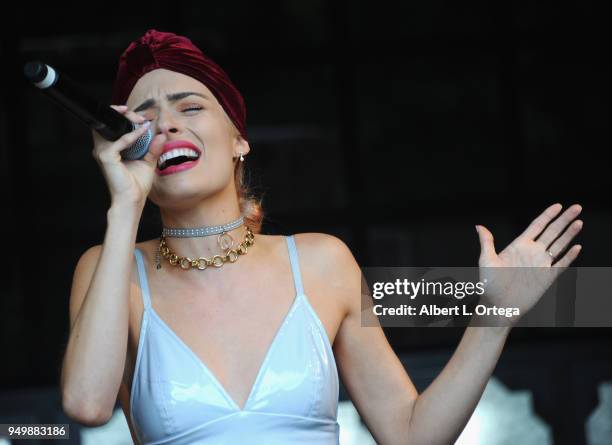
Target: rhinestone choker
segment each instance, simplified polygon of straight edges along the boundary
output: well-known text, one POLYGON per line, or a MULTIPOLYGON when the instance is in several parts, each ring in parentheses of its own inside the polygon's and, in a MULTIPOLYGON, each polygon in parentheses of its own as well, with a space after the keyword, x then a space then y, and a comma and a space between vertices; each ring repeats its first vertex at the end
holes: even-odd
POLYGON ((208 226, 197 228, 169 228, 163 227, 162 236, 169 237, 179 237, 183 238, 208 236, 230 231, 242 225, 244 220, 244 216, 241 216, 237 219, 224 225, 208 226))

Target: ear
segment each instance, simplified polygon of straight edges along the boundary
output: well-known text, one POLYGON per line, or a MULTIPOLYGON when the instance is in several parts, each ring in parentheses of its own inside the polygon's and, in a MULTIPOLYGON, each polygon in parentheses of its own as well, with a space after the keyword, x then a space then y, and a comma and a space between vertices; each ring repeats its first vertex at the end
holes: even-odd
POLYGON ((248 141, 247 141, 239 134, 237 134, 235 138, 234 145, 234 156, 239 156, 240 152, 244 155, 245 155, 250 152, 250 147, 248 141))

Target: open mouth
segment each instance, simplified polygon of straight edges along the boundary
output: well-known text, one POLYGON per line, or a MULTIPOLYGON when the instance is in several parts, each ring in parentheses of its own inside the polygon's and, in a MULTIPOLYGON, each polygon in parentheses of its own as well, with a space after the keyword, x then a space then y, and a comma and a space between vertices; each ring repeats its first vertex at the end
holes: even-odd
POLYGON ((195 165, 200 156, 200 152, 189 148, 176 148, 165 153, 158 159, 157 166, 159 173, 165 172, 168 173, 172 171, 179 171, 189 167, 190 166, 195 165))
POLYGON ((169 167, 178 165, 182 164, 186 162, 194 161, 200 158, 198 157, 200 156, 192 156, 194 157, 186 156, 179 156, 167 160, 158 165, 159 171, 163 171, 169 167))

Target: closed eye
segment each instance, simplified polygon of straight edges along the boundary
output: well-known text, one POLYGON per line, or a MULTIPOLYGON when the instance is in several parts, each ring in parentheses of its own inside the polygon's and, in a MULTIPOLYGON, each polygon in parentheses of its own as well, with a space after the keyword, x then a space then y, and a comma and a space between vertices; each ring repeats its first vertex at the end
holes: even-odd
MULTIPOLYGON (((187 108, 181 111, 184 111, 182 112, 191 111, 197 111, 202 110, 205 108, 203 107, 189 107, 191 108, 187 108)), ((154 120, 152 119, 146 119, 151 122, 154 120)))

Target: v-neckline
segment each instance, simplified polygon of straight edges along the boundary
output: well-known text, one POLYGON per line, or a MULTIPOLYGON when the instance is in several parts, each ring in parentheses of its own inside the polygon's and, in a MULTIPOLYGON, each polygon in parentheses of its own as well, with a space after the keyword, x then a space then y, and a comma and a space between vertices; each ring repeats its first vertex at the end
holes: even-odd
POLYGON ((301 293, 296 293, 292 304, 284 317, 264 355, 255 378, 243 407, 240 407, 212 371, 206 364, 164 320, 157 313, 151 304, 149 307, 151 313, 160 323, 164 328, 200 366, 223 395, 236 411, 241 412, 246 411, 262 377, 263 373, 271 355, 278 338, 288 321, 290 316, 297 306, 298 301, 303 294, 301 293))
POLYGON ((236 402, 209 367, 206 364, 193 350, 161 317, 153 307, 148 276, 144 259, 144 255, 140 255, 146 289, 141 289, 141 292, 147 292, 146 298, 149 304, 145 304, 143 310, 145 313, 149 310, 153 317, 157 319, 160 324, 181 346, 186 351, 208 376, 223 396, 234 409, 238 412, 246 411, 252 398, 253 398, 274 348, 281 333, 302 297, 307 298, 304 293, 300 283, 301 276, 296 278, 295 273, 300 274, 299 265, 293 263, 298 260, 292 257, 291 246, 289 243, 289 237, 285 236, 285 243, 289 249, 289 259, 295 292, 293 300, 279 327, 277 328, 272 340, 268 347, 260 364, 255 378, 242 408, 236 402))

